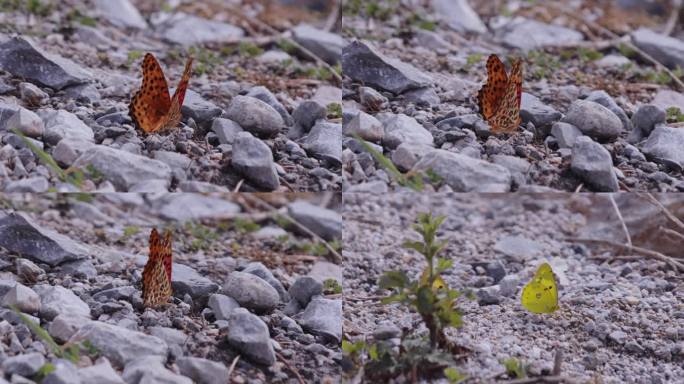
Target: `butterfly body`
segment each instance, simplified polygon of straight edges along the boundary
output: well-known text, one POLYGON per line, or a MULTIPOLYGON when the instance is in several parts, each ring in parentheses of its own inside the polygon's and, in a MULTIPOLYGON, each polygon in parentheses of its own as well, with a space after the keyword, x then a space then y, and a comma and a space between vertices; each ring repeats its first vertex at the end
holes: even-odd
POLYGON ((559 309, 558 302, 558 296, 556 280, 553 271, 548 263, 543 263, 538 269, 531 281, 523 288, 521 299, 522 305, 531 312, 536 313, 551 313, 559 309))
POLYGON ((157 307, 166 303, 172 294, 171 282, 172 270, 172 258, 171 233, 167 230, 162 240, 156 229, 152 229, 150 236, 150 251, 148 260, 143 270, 142 277, 143 283, 142 287, 143 295, 143 302, 145 307, 157 307))
POLYGON ((143 80, 141 88, 134 96, 129 105, 129 114, 136 125, 146 133, 152 133, 176 127, 181 122, 181 109, 190 78, 193 58, 189 58, 186 63, 184 71, 178 86, 175 91, 173 97, 170 97, 166 79, 159 63, 151 53, 147 53, 144 58, 142 66, 143 74, 143 80))
POLYGON ((522 61, 519 59, 513 61, 510 73, 506 74, 505 66, 497 56, 492 54, 488 58, 486 67, 488 76, 485 85, 478 91, 478 105, 481 113, 492 129, 493 133, 506 133, 514 131, 520 124, 520 109, 522 89, 522 61))

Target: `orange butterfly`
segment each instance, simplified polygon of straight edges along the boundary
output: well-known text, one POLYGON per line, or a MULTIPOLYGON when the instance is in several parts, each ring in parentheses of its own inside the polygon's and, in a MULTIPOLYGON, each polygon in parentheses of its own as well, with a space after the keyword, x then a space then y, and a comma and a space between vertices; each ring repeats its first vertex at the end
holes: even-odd
POLYGON ((172 247, 171 232, 167 230, 162 241, 155 227, 153 228, 150 235, 149 257, 142 274, 142 289, 144 306, 149 307, 155 307, 165 304, 172 295, 171 281, 172 267, 172 247))
POLYGON ((181 119, 181 109, 187 89, 193 61, 192 57, 188 58, 182 77, 174 93, 173 98, 170 98, 168 87, 164 74, 157 60, 151 53, 146 53, 142 65, 143 79, 141 88, 133 97, 129 106, 129 114, 137 126, 147 133, 151 133, 177 126, 181 119))
POLYGON ((523 73, 522 75, 522 61, 519 59, 513 61, 510 73, 507 77, 504 65, 496 55, 492 54, 487 61, 487 80, 485 84, 478 92, 478 105, 482 114, 491 127, 493 133, 498 133, 503 132, 508 133, 517 129, 521 121, 519 113, 521 100, 523 73))

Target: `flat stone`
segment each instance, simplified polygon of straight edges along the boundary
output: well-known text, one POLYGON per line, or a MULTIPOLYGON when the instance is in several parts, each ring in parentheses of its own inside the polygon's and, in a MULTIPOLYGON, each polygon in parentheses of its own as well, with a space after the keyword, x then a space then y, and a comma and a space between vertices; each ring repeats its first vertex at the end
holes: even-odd
POLYGON ((243 129, 259 137, 271 137, 277 134, 283 128, 285 124, 280 114, 272 107, 263 101, 253 97, 243 96, 235 96, 231 101, 230 105, 223 116, 235 122, 243 129))
POLYGON ((541 102, 540 99, 533 95, 523 92, 521 98, 520 116, 524 125, 528 122, 532 122, 536 128, 540 131, 542 137, 548 136, 552 124, 558 121, 563 115, 552 107, 541 102))
POLYGON ((41 353, 34 352, 36 353, 30 353, 9 357, 4 360, 0 366, 5 375, 14 375, 14 374, 26 377, 30 377, 36 374, 41 367, 45 364, 45 359, 41 353))
POLYGON ((396 94, 400 94, 408 90, 429 86, 432 82, 432 78, 411 65, 396 59, 386 57, 366 44, 359 41, 355 41, 343 48, 342 57, 342 67, 344 75, 355 81, 396 94))
POLYGON ((133 154, 129 152, 101 145, 97 145, 84 153, 74 162, 74 166, 84 169, 89 165, 93 167, 115 186, 118 191, 128 191, 136 184, 144 180, 161 180, 167 183, 171 180, 171 170, 169 166, 160 161, 151 159, 147 157, 133 154))
POLYGON ((132 360, 126 363, 122 376, 123 380, 127 383, 150 384, 162 383, 167 384, 193 384, 193 381, 189 378, 175 373, 168 369, 164 366, 165 356, 160 356, 152 355, 150 356, 141 356, 140 358, 132 360))
POLYGON ((111 365, 106 359, 102 359, 102 361, 95 365, 79 369, 78 373, 82 383, 114 384, 125 384, 125 383, 111 365))
POLYGON ((233 157, 231 161, 232 166, 246 178, 251 184, 269 191, 275 190, 280 186, 278 175, 271 150, 264 142, 257 138, 252 136, 249 132, 241 132, 236 137, 233 147, 233 157))
POLYGON ((227 340, 230 345, 250 360, 258 364, 270 366, 275 362, 276 356, 270 338, 268 327, 259 317, 250 313, 245 308, 238 308, 233 311, 230 317, 228 329, 227 340))
POLYGON ((324 239, 330 241, 337 239, 341 239, 342 234, 342 216, 338 212, 317 206, 302 200, 298 200, 286 206, 290 215, 301 224, 324 239))
POLYGON ((650 55, 656 60, 671 69, 675 69, 677 66, 684 67, 684 43, 679 39, 669 36, 657 33, 647 28, 639 28, 631 34, 632 42, 639 48, 650 55))
POLYGON ((65 110, 59 110, 43 109, 38 111, 38 115, 42 118, 45 124, 44 140, 50 144, 55 145, 61 140, 66 138, 73 139, 79 139, 94 142, 94 134, 93 130, 75 115, 65 110))
POLYGON ((187 294, 196 302, 200 305, 205 305, 208 299, 209 295, 215 292, 219 289, 219 286, 190 267, 180 264, 173 264, 172 283, 172 288, 175 296, 182 297, 187 294))
POLYGON ((179 44, 185 46, 194 46, 201 45, 205 43, 226 43, 237 42, 246 35, 243 30, 231 24, 206 19, 181 12, 177 12, 156 29, 158 30, 163 39, 171 43, 179 44))
POLYGON ((416 145, 422 145, 433 146, 433 138, 429 131, 426 129, 412 117, 402 114, 383 113, 376 116, 384 125, 384 132, 383 145, 390 149, 394 149, 403 143, 407 142, 416 145))
POLYGON ((641 150, 647 158, 658 163, 665 164, 673 167, 681 171, 684 167, 684 151, 682 151, 684 143, 684 131, 680 128, 673 128, 662 125, 659 125, 653 130, 648 138, 641 146, 641 150))
POLYGON ((578 100, 572 103, 565 116, 561 121, 576 126, 583 134, 601 141, 613 141, 621 134, 623 127, 622 123, 618 117, 607 108, 602 105, 595 102, 583 100, 578 100))
POLYGON ((345 136, 358 136, 364 140, 374 142, 381 142, 384 135, 384 127, 381 122, 371 115, 361 111, 347 124, 343 124, 343 132, 345 136))
POLYGON ((514 18, 508 23, 495 30, 495 39, 512 48, 517 48, 526 51, 542 48, 548 46, 556 46, 565 43, 576 43, 584 40, 583 34, 575 30, 534 20, 522 18, 514 18))
POLYGON ((12 181, 8 182, 4 189, 5 192, 10 193, 43 193, 47 192, 49 188, 49 184, 48 180, 44 177, 40 176, 41 177, 34 177, 12 181))
POLYGON ((234 309, 241 307, 240 305, 236 300, 231 297, 225 295, 219 294, 213 294, 209 296, 208 303, 208 307, 211 309, 215 316, 216 320, 229 320, 230 315, 234 309))
POLYGON ((302 146, 307 153, 312 157, 328 162, 330 166, 336 168, 341 166, 342 140, 342 125, 337 123, 331 123, 320 119, 313 127, 307 136, 304 137, 301 141, 302 146))
POLYGON ((413 166, 413 171, 418 172, 424 172, 430 170, 441 177, 445 183, 451 187, 455 192, 492 191, 509 192, 512 180, 510 172, 505 167, 464 155, 451 152, 445 150, 437 149, 426 154, 413 166))
POLYGON ((206 359, 197 357, 182 357, 176 360, 176 364, 178 367, 181 374, 192 379, 194 383, 201 384, 225 384, 226 380, 229 376, 229 370, 224 364, 206 359))
POLYGON ((457 32, 468 33, 482 34, 487 32, 487 28, 476 12, 470 6, 466 0, 432 0, 432 6, 436 16, 443 20, 450 28, 457 32))
POLYGON ((128 28, 147 29, 147 24, 145 20, 134 5, 128 0, 95 0, 94 3, 95 7, 105 19, 115 26, 123 28, 128 28))
POLYGON ((314 297, 301 315, 297 320, 304 330, 311 333, 322 336, 335 342, 340 343, 342 339, 342 301, 327 299, 319 297, 314 297))
POLYGON ((85 258, 90 252, 89 248, 84 245, 75 242, 67 237, 47 229, 42 228, 36 224, 25 213, 11 213, 4 215, 0 212, 0 246, 10 251, 28 259, 53 266, 69 261, 85 258))
POLYGON ((6 129, 11 131, 13 130, 17 130, 24 135, 28 137, 37 138, 41 137, 44 133, 45 129, 42 119, 35 113, 27 109, 20 107, 10 118, 6 123, 6 129))
POLYGON ((224 217, 233 215, 241 211, 241 207, 230 201, 217 197, 207 196, 191 193, 174 193, 163 197, 154 204, 158 204, 160 217, 179 222, 219 219, 224 217))
POLYGON ((251 309, 258 313, 269 313, 273 311, 279 303, 280 299, 277 291, 267 282, 259 277, 250 273, 234 271, 227 278, 223 286, 223 292, 230 297, 236 300, 242 307, 251 309))
POLYGON ((557 141, 559 148, 572 148, 577 138, 578 137, 583 135, 579 129, 573 125, 566 123, 561 122, 557 122, 553 124, 551 130, 551 134, 557 141))
POLYGON ((57 146, 53 149, 52 154, 53 158, 62 166, 68 167, 72 165, 76 160, 79 157, 89 149, 90 149, 96 145, 92 142, 81 138, 64 138, 58 142, 57 146))
POLYGON ((282 302, 287 302, 290 298, 288 293, 285 289, 280 281, 276 279, 270 270, 260 262, 250 262, 241 272, 254 274, 264 280, 276 290, 282 302))
POLYGON ((346 45, 346 41, 339 35, 318 29, 310 25, 304 24, 300 24, 292 30, 293 39, 301 45, 328 63, 334 65, 338 63, 342 54, 342 48, 346 45))
POLYGON ((571 170, 586 183, 598 192, 617 192, 619 188, 616 174, 613 168, 612 159, 609 151, 586 136, 582 136, 577 138, 572 150, 571 170))
POLYGON ((515 259, 520 259, 536 257, 541 255, 544 249, 541 244, 531 239, 529 239, 523 236, 505 236, 496 242, 493 248, 496 251, 502 253, 515 259))
POLYGON ((50 321, 61 314, 67 313, 73 315, 80 316, 86 318, 90 318, 90 307, 70 290, 61 286, 39 285, 32 287, 40 297, 41 302, 40 317, 50 321))
POLYGON ((46 53, 36 46, 30 41, 22 37, 15 37, 0 44, 0 68, 16 77, 58 90, 71 85, 84 83, 92 79, 92 74, 72 61, 59 56, 46 53))
MULTIPOLYGON (((222 109, 213 103, 205 99, 200 94, 188 88, 186 91, 184 102, 182 108, 182 115, 186 117, 191 118, 198 124, 201 125, 210 122, 215 118, 221 115, 222 109)), ((174 87, 171 91, 172 92, 176 91, 174 87)))

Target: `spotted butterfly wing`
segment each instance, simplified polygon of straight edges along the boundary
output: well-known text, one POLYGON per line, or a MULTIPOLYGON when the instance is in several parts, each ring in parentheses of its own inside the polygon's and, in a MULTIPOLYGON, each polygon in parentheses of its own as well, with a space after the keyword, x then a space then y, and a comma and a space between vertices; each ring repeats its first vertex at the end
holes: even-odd
POLYGON ((490 55, 487 62, 488 80, 478 93, 478 105, 483 116, 490 125, 494 133, 499 133, 503 132, 508 133, 517 129, 521 122, 520 115, 520 109, 522 89, 522 61, 519 59, 514 61, 509 75, 506 75, 505 67, 496 55, 490 55))
POLYGON ((172 264, 172 256, 171 235, 170 231, 166 231, 163 240, 155 228, 153 228, 150 235, 149 257, 142 274, 143 279, 143 302, 145 307, 157 307, 166 303, 172 294, 171 282, 172 264))
POLYGON ((521 300, 522 305, 531 312, 536 313, 550 313, 559 309, 558 302, 558 291, 555 276, 549 264, 544 262, 538 269, 533 278, 523 289, 521 300))

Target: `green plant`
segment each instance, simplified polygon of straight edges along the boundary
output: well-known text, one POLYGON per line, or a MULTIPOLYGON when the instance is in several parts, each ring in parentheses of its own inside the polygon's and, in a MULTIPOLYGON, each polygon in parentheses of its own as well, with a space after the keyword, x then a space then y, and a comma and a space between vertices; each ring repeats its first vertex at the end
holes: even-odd
POLYGON ((261 227, 260 225, 250 220, 246 220, 241 218, 235 218, 233 222, 233 226, 235 230, 241 233, 249 233, 254 232, 260 229, 261 227))
POLYGON ((684 121, 684 115, 678 107, 670 107, 666 109, 667 118, 666 116, 666 118, 668 123, 675 123, 684 121))
POLYGON ((262 49, 255 44, 251 42, 241 42, 238 47, 238 51, 241 57, 254 57, 263 53, 263 49, 262 49))
POLYGON ((342 107, 340 103, 331 103, 326 106, 327 113, 327 117, 330 119, 334 119, 341 118, 342 116, 342 107))
POLYGON ((469 70, 473 65, 481 61, 483 56, 483 54, 479 53, 474 53, 476 54, 471 54, 467 56, 466 61, 465 70, 469 70))
POLYGON ((341 285, 340 284, 336 279, 332 278, 327 278, 323 283, 323 292, 327 294, 341 294, 343 290, 341 285))
POLYGON ((136 61, 141 58, 143 54, 142 51, 136 50, 132 50, 128 52, 127 57, 127 64, 129 67, 136 61))
POLYGON ((528 368, 528 365, 521 361, 515 358, 511 357, 500 362, 504 365, 504 366, 509 377, 514 377, 520 379, 526 377, 526 373, 528 368))
POLYGON ((137 226, 126 226, 124 229, 123 235, 122 238, 124 238, 124 239, 132 236, 135 235, 140 232, 140 228, 137 226))
POLYGON ((633 48, 633 47, 628 44, 622 43, 618 44, 618 49, 622 55, 628 58, 633 58, 637 56, 637 52, 633 48))
POLYGON ((528 52, 527 59, 530 63, 531 72, 536 79, 541 79, 551 74, 560 68, 561 64, 557 57, 542 51, 537 51, 533 50, 528 52))
POLYGON ((20 137, 27 147, 49 168, 54 172, 61 181, 69 183, 80 189, 84 179, 84 175, 82 171, 76 168, 68 168, 67 170, 63 170, 52 157, 52 156, 36 145, 21 132, 17 129, 11 129, 15 134, 20 137))
POLYGON ((418 191, 423 191, 424 186, 421 174, 402 174, 391 161, 381 153, 375 149, 358 135, 353 136, 359 141, 363 148, 373 156, 380 166, 389 172, 399 185, 418 191))
POLYGON ((447 241, 436 241, 436 231, 446 218, 443 216, 433 217, 431 213, 421 213, 413 227, 422 237, 422 241, 406 241, 402 247, 414 250, 424 256, 428 264, 423 273, 423 277, 413 281, 402 271, 388 271, 380 278, 379 285, 381 289, 390 289, 394 291, 391 295, 383 299, 382 303, 401 303, 418 312, 428 330, 431 347, 448 347, 444 332, 445 327, 460 327, 462 323, 461 313, 455 307, 456 299, 461 296, 461 292, 449 288, 441 277, 442 272, 451 267, 453 261, 435 256, 446 247, 447 241))
POLYGON ((194 252, 201 250, 205 250, 209 249, 213 241, 215 241, 220 236, 213 230, 211 228, 201 224, 195 224, 191 222, 187 222, 185 225, 185 230, 190 232, 192 238, 193 238, 189 245, 190 250, 194 252))
MULTIPOLYGON (((97 349, 88 340, 78 343, 66 343, 61 346, 56 342, 48 332, 20 311, 17 307, 13 305, 9 307, 16 313, 19 318, 34 334, 45 342, 53 354, 59 358, 64 358, 76 364, 80 359, 80 354, 82 350, 86 351, 89 355, 93 356, 98 353, 97 349)), ((44 366, 41 369, 47 376, 55 367, 44 366)))
POLYGON ((44 3, 40 0, 28 0, 26 3, 26 11, 31 14, 44 17, 48 16, 52 10, 52 5, 50 2, 44 3))

